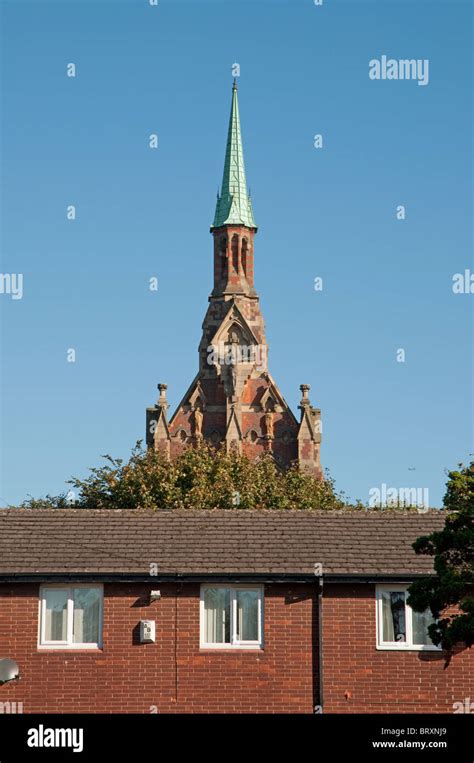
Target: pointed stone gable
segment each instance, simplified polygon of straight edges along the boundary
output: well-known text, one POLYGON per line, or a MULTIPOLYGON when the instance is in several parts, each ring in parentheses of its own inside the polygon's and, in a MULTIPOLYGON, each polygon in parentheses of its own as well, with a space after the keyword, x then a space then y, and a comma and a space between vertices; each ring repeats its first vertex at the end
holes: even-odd
POLYGON ((237 93, 237 88, 234 82, 222 185, 211 230, 214 241, 214 285, 209 300, 209 305, 202 327, 202 337, 199 347, 199 371, 168 423, 167 414, 166 385, 159 384, 160 396, 155 406, 147 409, 147 446, 156 449, 162 449, 171 459, 188 447, 197 447, 203 439, 218 447, 244 454, 253 461, 268 453, 279 468, 284 469, 295 463, 321 477, 319 449, 321 440, 320 411, 312 407, 308 397, 309 385, 302 385, 301 418, 298 422, 268 371, 268 353, 264 322, 254 284, 254 238, 257 231, 246 183, 237 93))
POLYGON ((239 422, 239 417, 235 405, 231 405, 229 413, 229 419, 227 427, 225 439, 227 451, 242 454, 242 443, 243 441, 242 434, 239 422))

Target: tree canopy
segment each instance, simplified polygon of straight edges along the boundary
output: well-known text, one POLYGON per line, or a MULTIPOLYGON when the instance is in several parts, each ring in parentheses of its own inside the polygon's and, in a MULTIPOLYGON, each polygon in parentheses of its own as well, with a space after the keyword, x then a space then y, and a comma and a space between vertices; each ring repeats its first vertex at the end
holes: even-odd
POLYGON ((189 448, 170 462, 162 452, 142 448, 142 442, 138 441, 128 462, 107 455, 103 456, 106 462, 102 467, 90 469, 90 474, 85 479, 75 478, 68 480, 73 489, 69 493, 37 499, 29 497, 21 506, 28 508, 55 507, 138 509, 181 509, 198 510, 219 508, 262 509, 338 509, 347 506, 342 493, 336 493, 333 480, 328 476, 322 481, 308 472, 292 468, 286 471, 280 471, 271 457, 264 457, 255 462, 237 454, 214 449, 205 442, 195 449, 189 448))
POLYGON ((418 538, 413 546, 417 554, 425 554, 433 557, 435 576, 415 581, 410 587, 408 602, 411 607, 417 611, 423 611, 429 608, 436 621, 429 628, 429 633, 433 642, 449 651, 461 641, 469 648, 474 644, 474 461, 467 467, 460 464, 458 470, 449 472, 446 492, 443 503, 448 513, 444 528, 440 531, 418 538), (446 610, 453 607, 457 608, 455 612, 446 610))
MULTIPOLYGON (((361 501, 351 503, 342 492, 337 492, 333 480, 327 473, 324 480, 296 467, 281 472, 270 455, 253 462, 244 456, 213 448, 203 441, 198 447, 185 449, 181 455, 170 462, 162 452, 144 448, 138 440, 128 461, 107 455, 103 466, 91 469, 85 480, 75 477, 67 481, 74 488, 68 493, 36 499, 30 497, 20 505, 25 508, 155 509, 203 510, 218 509, 329 510, 369 510, 361 501)), ((448 650, 462 641, 469 647, 474 643, 474 462, 467 467, 460 465, 458 470, 449 472, 444 504, 447 514, 445 526, 442 530, 417 539, 413 546, 417 554, 433 556, 435 575, 418 580, 410 586, 408 603, 417 611, 431 610, 436 622, 428 628, 433 642, 448 650), (449 607, 457 607, 457 611, 445 612, 449 607)), ((417 508, 390 504, 390 510, 417 508)), ((388 511, 386 506, 371 507, 370 511, 388 511)))

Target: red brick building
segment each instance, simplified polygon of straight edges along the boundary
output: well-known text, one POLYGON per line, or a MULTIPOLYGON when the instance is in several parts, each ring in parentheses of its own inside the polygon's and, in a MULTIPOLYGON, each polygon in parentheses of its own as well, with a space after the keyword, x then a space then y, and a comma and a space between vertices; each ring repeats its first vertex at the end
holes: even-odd
MULTIPOLYGON (((417 537, 442 526, 442 513, 258 511, 241 510, 200 512, 7 509, 0 512, 0 656, 18 662, 22 680, 0 685, 0 712, 200 713, 449 712, 474 695, 473 654, 461 646, 450 660, 428 640, 429 616, 412 612, 406 601, 406 588, 415 577, 431 573, 429 558, 416 556, 410 546, 417 537)), ((184 448, 197 446, 202 439, 255 459, 268 452, 282 470, 294 462, 320 476, 320 411, 310 404, 307 385, 302 385, 301 416, 298 422, 268 371, 265 329, 254 284, 254 239, 257 229, 246 185, 236 88, 234 84, 223 180, 211 231, 214 239, 214 282, 199 349, 199 370, 170 421, 164 383, 155 406, 147 410, 147 444, 173 457, 184 448)))
POLYGON ((12 509, 0 512, 0 654, 19 663, 22 679, 0 686, 0 702, 4 712, 20 707, 23 712, 215 713, 323 713, 452 712, 474 694, 474 663, 472 651, 459 646, 451 659, 430 644, 426 631, 429 618, 413 613, 405 602, 405 587, 417 576, 431 573, 429 558, 416 556, 410 546, 416 537, 442 527, 442 513, 251 511, 174 512, 12 509))
POLYGON ((312 406, 308 396, 309 385, 301 385, 300 420, 296 418, 284 399, 268 369, 268 349, 263 318, 254 284, 254 238, 257 230, 246 182, 236 84, 234 82, 222 184, 211 229, 214 241, 214 283, 203 325, 203 333, 199 348, 199 367, 198 372, 170 420, 167 416, 166 384, 159 384, 160 395, 155 406, 147 409, 146 441, 149 447, 164 450, 171 458, 187 447, 195 447, 203 438, 216 446, 242 453, 254 460, 264 453, 270 454, 278 467, 283 469, 295 462, 316 474, 321 475, 320 458, 321 427, 320 410, 312 406))

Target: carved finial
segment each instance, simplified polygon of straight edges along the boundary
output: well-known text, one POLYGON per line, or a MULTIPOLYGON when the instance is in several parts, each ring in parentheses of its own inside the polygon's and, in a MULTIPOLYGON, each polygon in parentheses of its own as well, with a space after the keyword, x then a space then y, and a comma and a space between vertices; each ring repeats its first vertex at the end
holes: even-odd
POLYGON ((302 398, 300 402, 300 405, 310 405, 310 402, 308 394, 310 389, 310 385, 306 384, 303 384, 299 386, 302 393, 302 398))
POLYGON ((156 406, 167 409, 168 405, 166 396, 166 392, 168 385, 160 382, 157 386, 160 394, 156 406))

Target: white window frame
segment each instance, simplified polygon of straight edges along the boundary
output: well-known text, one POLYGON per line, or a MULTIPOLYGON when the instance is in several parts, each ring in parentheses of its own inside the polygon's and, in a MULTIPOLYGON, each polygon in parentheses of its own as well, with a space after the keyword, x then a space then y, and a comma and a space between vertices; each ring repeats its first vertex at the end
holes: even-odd
POLYGON ((263 649, 263 628, 264 606, 264 587, 256 585, 243 585, 221 584, 206 583, 201 585, 200 598, 200 648, 214 650, 227 650, 242 649, 259 650, 263 649), (204 597, 206 588, 213 588, 226 589, 230 591, 230 602, 231 620, 230 627, 231 641, 228 643, 220 643, 206 642, 205 637, 205 602, 204 597), (254 590, 258 592, 258 639, 254 641, 243 641, 237 639, 237 592, 240 590, 254 590))
POLYGON ((45 584, 40 587, 39 602, 38 643, 38 649, 43 650, 96 650, 102 648, 103 612, 104 590, 102 584, 89 583, 91 584, 45 584), (100 593, 99 612, 99 627, 98 642, 81 643, 73 642, 73 625, 74 605, 73 590, 78 588, 94 588, 98 589, 100 593), (54 589, 59 590, 64 590, 68 592, 68 600, 66 612, 66 619, 67 639, 64 641, 47 641, 45 638, 45 631, 46 619, 45 615, 46 605, 45 591, 54 589))
POLYGON ((413 615, 413 611, 407 602, 407 598, 406 594, 410 584, 384 584, 376 586, 376 632, 377 650, 383 650, 406 651, 441 651, 441 647, 431 644, 427 645, 413 644, 413 624, 412 619, 413 615), (405 610, 406 638, 406 642, 387 642, 383 641, 383 603, 382 594, 384 591, 397 592, 401 592, 405 593, 405 610))

